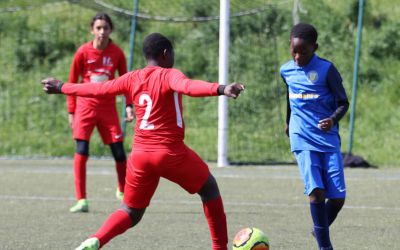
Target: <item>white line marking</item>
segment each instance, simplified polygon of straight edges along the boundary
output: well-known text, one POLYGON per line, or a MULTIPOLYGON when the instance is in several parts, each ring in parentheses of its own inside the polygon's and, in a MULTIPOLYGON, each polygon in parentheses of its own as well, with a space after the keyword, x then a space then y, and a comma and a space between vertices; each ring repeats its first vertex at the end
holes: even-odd
MULTIPOLYGON (((305 203, 301 204, 286 204, 258 202, 236 202, 224 201, 224 204, 234 207, 241 206, 252 206, 263 207, 286 208, 291 208, 308 207, 308 204, 305 203)), ((73 201, 76 200, 72 197, 62 197, 40 196, 24 196, 4 195, 0 195, 0 200, 22 200, 45 201, 73 201)), ((360 210, 358 209, 367 210, 381 210, 400 211, 400 207, 369 206, 361 205, 360 206, 346 205, 345 204, 344 209, 353 209, 360 210)), ((200 199, 199 201, 181 200, 173 200, 153 199, 150 203, 165 204, 197 205, 201 204, 200 199)), ((114 199, 100 199, 92 198, 91 201, 102 202, 111 202, 113 203, 118 202, 114 199)))
MULTIPOLYGON (((300 175, 297 168, 290 169, 290 171, 286 168, 281 169, 265 167, 265 171, 257 171, 255 172, 250 169, 243 168, 239 169, 230 168, 228 173, 228 169, 224 170, 220 170, 211 168, 211 171, 215 177, 219 178, 236 179, 248 179, 252 180, 257 179, 285 179, 289 180, 300 179, 300 175)), ((368 172, 363 173, 345 172, 346 181, 400 181, 400 171, 386 172, 384 170, 379 172, 368 172)), ((7 168, 0 168, 0 173, 15 173, 38 174, 72 174, 72 167, 33 167, 29 168, 25 167, 7 168)), ((94 166, 92 169, 88 168, 87 175, 116 175, 113 166, 107 167, 100 167, 94 166)), ((261 166, 260 168, 256 168, 256 170, 262 169, 261 166)))

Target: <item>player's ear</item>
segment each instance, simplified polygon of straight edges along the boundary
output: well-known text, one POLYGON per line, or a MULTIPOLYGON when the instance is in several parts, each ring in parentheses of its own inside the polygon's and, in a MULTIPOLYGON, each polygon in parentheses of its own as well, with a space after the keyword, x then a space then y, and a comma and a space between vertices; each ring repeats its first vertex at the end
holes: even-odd
POLYGON ((163 51, 163 57, 166 58, 168 57, 168 51, 169 50, 165 49, 163 51))

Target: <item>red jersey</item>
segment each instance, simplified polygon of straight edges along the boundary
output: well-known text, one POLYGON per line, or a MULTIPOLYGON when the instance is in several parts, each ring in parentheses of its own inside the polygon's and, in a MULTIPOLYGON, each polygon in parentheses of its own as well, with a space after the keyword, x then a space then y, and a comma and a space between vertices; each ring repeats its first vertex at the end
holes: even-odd
POLYGON ((207 96, 217 96, 218 83, 211 83, 199 80, 192 80, 188 78, 179 70, 172 68, 163 68, 156 66, 148 66, 143 69, 137 70, 126 74, 117 79, 100 84, 91 83, 80 85, 67 83, 62 86, 62 92, 66 94, 90 97, 110 97, 122 94, 129 95, 132 99, 135 107, 136 121, 134 143, 134 148, 156 149, 168 147, 177 142, 183 142, 184 136, 184 127, 182 104, 182 94, 196 97, 207 96))
MULTIPOLYGON (((110 40, 108 46, 103 50, 94 49, 92 41, 86 43, 79 47, 74 57, 71 67, 69 79, 69 82, 74 83, 78 83, 81 77, 80 83, 99 83, 114 79, 116 69, 120 76, 127 72, 126 60, 122 50, 110 40)), ((68 113, 74 113, 77 105, 83 105, 84 107, 104 109, 103 108, 115 107, 115 96, 110 96, 103 98, 95 98, 68 96, 67 101, 68 113)), ((127 104, 132 102, 127 100, 127 104)))

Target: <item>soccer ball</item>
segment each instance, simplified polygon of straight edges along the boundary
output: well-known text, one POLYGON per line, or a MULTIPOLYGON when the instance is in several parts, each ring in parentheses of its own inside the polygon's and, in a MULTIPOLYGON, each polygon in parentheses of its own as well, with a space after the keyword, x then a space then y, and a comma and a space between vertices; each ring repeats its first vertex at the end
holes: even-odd
POLYGON ((269 241, 267 236, 260 229, 254 228, 245 228, 241 230, 234 237, 232 250, 269 250, 269 241))

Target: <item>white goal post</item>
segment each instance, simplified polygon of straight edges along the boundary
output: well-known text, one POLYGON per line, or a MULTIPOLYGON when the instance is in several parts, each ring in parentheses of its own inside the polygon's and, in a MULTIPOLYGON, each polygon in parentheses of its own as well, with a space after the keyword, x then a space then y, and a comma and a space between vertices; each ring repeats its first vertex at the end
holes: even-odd
MULTIPOLYGON (((229 28, 230 22, 229 18, 230 14, 229 0, 220 0, 220 8, 219 47, 219 83, 224 85, 228 84, 229 56, 229 28)), ((223 96, 219 96, 218 109, 218 154, 217 163, 218 167, 229 166, 228 157, 228 97, 221 95, 223 96)))

